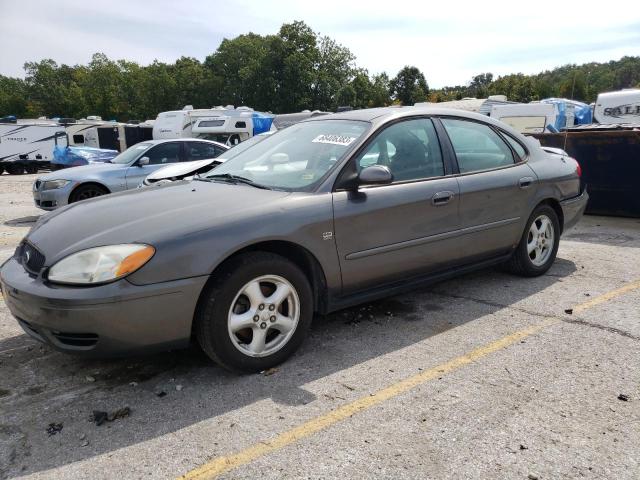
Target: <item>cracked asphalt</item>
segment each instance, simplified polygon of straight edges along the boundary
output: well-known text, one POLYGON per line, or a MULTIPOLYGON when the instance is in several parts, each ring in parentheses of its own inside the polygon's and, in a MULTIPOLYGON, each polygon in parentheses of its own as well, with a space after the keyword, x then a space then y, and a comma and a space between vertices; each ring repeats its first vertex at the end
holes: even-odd
MULTIPOLYGON (((266 374, 235 376, 210 363, 196 348, 144 357, 112 360, 84 360, 58 353, 25 336, 0 300, 0 478, 123 478, 199 478, 197 468, 237 454, 233 464, 221 472, 221 478, 305 478, 554 479, 559 478, 640 479, 640 287, 611 294, 640 280, 640 220, 589 216, 563 236, 557 261, 546 276, 525 280, 491 268, 419 290, 315 319, 310 337, 293 359, 266 374), (130 414, 99 426, 89 420, 94 410, 112 412, 128 406, 130 414), (337 421, 332 415, 351 404, 369 405, 337 421), (422 380, 406 390, 397 387, 417 374, 422 380), (385 391, 394 393, 384 400, 366 402, 385 391), (513 335, 542 324, 523 337, 513 335), (276 446, 275 438, 289 438, 276 446), (326 426, 308 430, 319 422, 326 426)), ((34 176, 0 176, 0 261, 7 258, 41 212, 33 206, 30 189, 34 176)))

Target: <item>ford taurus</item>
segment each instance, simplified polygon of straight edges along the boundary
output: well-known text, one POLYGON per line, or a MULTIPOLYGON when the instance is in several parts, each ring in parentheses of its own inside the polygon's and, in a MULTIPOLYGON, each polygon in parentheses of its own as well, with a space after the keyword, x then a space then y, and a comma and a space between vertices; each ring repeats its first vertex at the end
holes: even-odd
POLYGON ((574 159, 544 152, 538 145, 500 122, 472 113, 433 108, 409 107, 354 111, 310 119, 275 134, 217 167, 205 176, 156 188, 125 192, 72 204, 42 217, 0 271, 0 282, 6 303, 27 334, 62 351, 96 355, 124 354, 143 350, 181 348, 194 339, 212 359, 235 371, 259 371, 283 361, 297 349, 308 332, 314 313, 324 313, 406 290, 410 287, 499 263, 518 275, 542 276, 554 262, 561 234, 580 220, 588 197, 580 184, 580 167, 574 159))

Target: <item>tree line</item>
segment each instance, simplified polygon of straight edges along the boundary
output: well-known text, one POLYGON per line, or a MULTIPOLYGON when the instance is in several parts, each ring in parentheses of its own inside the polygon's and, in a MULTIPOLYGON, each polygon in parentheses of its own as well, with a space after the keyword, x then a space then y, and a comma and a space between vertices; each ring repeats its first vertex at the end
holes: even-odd
POLYGON ((494 94, 505 94, 510 100, 524 102, 554 96, 567 97, 590 102, 602 91, 640 86, 640 57, 625 57, 617 61, 564 66, 535 75, 513 74, 494 78, 492 73, 482 73, 473 77, 467 85, 430 89, 423 73, 415 66, 405 66, 392 79, 386 72, 373 74, 358 66, 352 52, 329 37, 318 34, 302 21, 282 25, 276 35, 244 34, 221 42, 217 50, 202 61, 184 56, 173 63, 154 62, 146 66, 127 60, 113 60, 97 52, 87 65, 59 65, 51 59, 25 63, 25 79, 0 76, 0 116, 15 115, 20 118, 33 118, 41 116, 82 118, 92 114, 121 121, 152 119, 160 112, 192 105, 196 108, 209 108, 216 105, 246 105, 258 110, 280 113, 298 112, 304 109, 334 111, 340 106, 366 108, 398 104, 409 105, 422 101, 438 102, 472 97, 481 98, 494 94))

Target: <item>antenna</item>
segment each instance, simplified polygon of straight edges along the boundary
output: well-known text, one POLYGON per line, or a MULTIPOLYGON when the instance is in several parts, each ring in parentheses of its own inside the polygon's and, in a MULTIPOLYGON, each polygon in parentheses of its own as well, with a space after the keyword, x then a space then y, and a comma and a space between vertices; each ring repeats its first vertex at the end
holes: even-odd
MULTIPOLYGON (((565 131, 563 147, 563 151, 567 152, 566 151, 566 148, 568 132, 567 117, 565 112, 565 131)), ((571 94, 570 100, 574 100, 574 93, 576 80, 577 72, 578 71, 574 72, 574 73, 572 85, 571 94)))

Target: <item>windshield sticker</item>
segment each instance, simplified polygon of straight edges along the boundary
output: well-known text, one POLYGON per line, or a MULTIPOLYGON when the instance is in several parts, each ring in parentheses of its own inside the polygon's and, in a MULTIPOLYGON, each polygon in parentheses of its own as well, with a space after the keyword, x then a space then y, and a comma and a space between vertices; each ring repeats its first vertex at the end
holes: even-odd
POLYGON ((314 143, 319 143, 339 145, 343 146, 347 146, 354 141, 356 137, 328 134, 330 135, 321 134, 311 141, 314 143))

